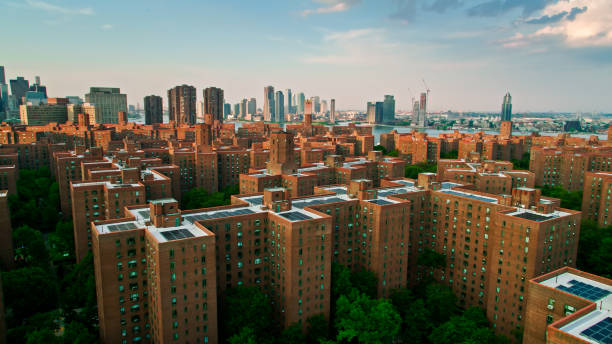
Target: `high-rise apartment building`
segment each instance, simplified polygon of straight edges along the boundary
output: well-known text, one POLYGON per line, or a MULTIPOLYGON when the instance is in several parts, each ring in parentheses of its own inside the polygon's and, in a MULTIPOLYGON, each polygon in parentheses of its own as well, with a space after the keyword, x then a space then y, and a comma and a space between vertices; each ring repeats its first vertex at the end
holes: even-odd
POLYGON ((162 97, 154 95, 149 95, 144 98, 145 118, 145 124, 163 123, 163 101, 162 97))
POLYGON ((241 118, 245 118, 247 116, 248 104, 248 100, 245 98, 241 101, 240 106, 240 116, 241 118))
POLYGON ((331 99, 330 104, 330 113, 329 118, 330 122, 334 123, 336 119, 335 104, 335 99, 331 99))
POLYGON ((297 113, 300 114, 304 114, 305 110, 305 103, 306 99, 305 98, 305 94, 302 92, 300 92, 297 96, 297 113))
POLYGON ((327 114, 328 108, 328 102, 326 100, 322 100, 321 103, 321 113, 323 114, 327 114))
POLYGON ((4 66, 0 66, 0 84, 6 84, 5 68, 4 66))
POLYGON ((275 93, 275 110, 276 122, 280 123, 284 123, 285 119, 284 106, 284 96, 283 94, 280 90, 275 93))
POLYGON ((91 87, 89 93, 85 95, 86 103, 95 104, 96 108, 96 116, 95 121, 91 124, 115 124, 119 122, 118 112, 122 112, 127 113, 127 94, 121 94, 119 88, 97 87, 91 87))
POLYGON ((223 121, 223 112, 224 96, 224 92, 222 89, 215 87, 210 87, 203 90, 204 100, 204 114, 211 114, 214 120, 217 120, 222 123, 223 121))
POLYGON ((227 103, 225 103, 224 106, 224 117, 226 117, 230 115, 231 115, 232 110, 231 109, 231 104, 227 103))
POLYGON ((95 222, 91 225, 101 339, 102 343, 129 343, 140 342, 163 343, 217 343, 217 302, 215 233, 211 232, 212 224, 203 225, 180 211, 176 199, 164 199, 150 202, 148 206, 133 206, 125 209, 124 219, 95 222))
POLYGON ((250 98, 248 102, 248 114, 254 116, 252 115, 256 115, 257 111, 256 98, 250 98))
POLYGON ((386 95, 384 96, 383 107, 383 122, 387 123, 392 122, 395 120, 395 100, 393 95, 386 95))
POLYGON ((512 98, 509 92, 504 96, 500 118, 501 121, 511 121, 512 109, 512 98))
POLYGON ((293 94, 291 89, 286 89, 286 95, 285 93, 286 99, 286 103, 285 112, 286 114, 290 114, 294 113, 293 108, 294 105, 293 100, 293 94))
POLYGON ((196 124, 196 88, 188 85, 180 85, 168 90, 168 97, 169 119, 177 124, 196 124))
POLYGON ((315 114, 317 114, 321 112, 321 105, 320 98, 319 96, 315 96, 311 98, 312 100, 313 106, 313 110, 315 114))
POLYGON ((383 117, 383 102, 368 102, 367 105, 367 117, 368 123, 373 124, 375 124, 382 123, 383 117))
POLYGON ((21 124, 33 126, 45 125, 49 123, 55 123, 62 124, 66 122, 68 118, 67 108, 66 104, 42 104, 36 105, 20 105, 20 116, 21 124))
POLYGON ((264 88, 264 102, 263 115, 265 121, 276 122, 275 111, 275 106, 274 101, 275 97, 274 86, 268 86, 264 88))
POLYGON ((29 89, 29 81, 20 76, 15 79, 11 80, 10 81, 11 95, 15 96, 16 97, 18 101, 18 105, 22 105, 22 98, 25 97, 26 93, 29 89))

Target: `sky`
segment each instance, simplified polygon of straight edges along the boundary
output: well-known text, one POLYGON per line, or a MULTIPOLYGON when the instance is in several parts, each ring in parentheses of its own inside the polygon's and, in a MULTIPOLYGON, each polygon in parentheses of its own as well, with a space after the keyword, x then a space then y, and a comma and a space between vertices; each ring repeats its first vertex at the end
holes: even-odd
POLYGON ((0 64, 5 66, 8 79, 20 75, 32 80, 39 74, 50 96, 84 95, 91 86, 120 87, 128 96, 128 103, 136 105, 149 93, 166 97, 168 89, 181 84, 197 86, 199 101, 204 87, 215 86, 224 89, 226 102, 235 103, 244 98, 256 97, 260 108, 263 104, 263 88, 268 85, 326 99, 335 98, 338 110, 365 110, 367 101, 382 101, 385 94, 395 95, 398 109, 410 109, 411 100, 428 87, 430 91, 429 109, 435 111, 499 111, 505 92, 513 94, 513 111, 612 112, 612 0, 213 0, 0 0, 0 64))

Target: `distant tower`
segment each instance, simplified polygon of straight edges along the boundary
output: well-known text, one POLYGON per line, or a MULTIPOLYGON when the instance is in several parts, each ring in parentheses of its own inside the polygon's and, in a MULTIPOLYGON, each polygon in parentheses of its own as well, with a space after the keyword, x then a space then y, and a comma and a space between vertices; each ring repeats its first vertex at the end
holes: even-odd
POLYGON ((512 109, 512 98, 509 92, 504 96, 502 107, 500 118, 501 122, 507 121, 511 121, 512 109))
POLYGON ((387 123, 389 122, 393 122, 395 119, 395 100, 393 95, 385 95, 384 97, 383 108, 383 122, 387 123))
POLYGON ((213 119, 218 121, 222 123, 223 121, 224 92, 222 89, 215 87, 211 87, 204 89, 203 93, 204 99, 204 114, 209 114, 213 115, 213 119))
POLYGON ((285 113, 288 114, 294 113, 293 112, 293 105, 294 107, 293 100, 293 96, 292 91, 291 89, 287 89, 286 92, 286 109, 285 113))
POLYGON ((305 110, 304 108, 305 106, 305 94, 302 92, 300 92, 297 97, 297 110, 298 114, 304 114, 305 110))
POLYGON ((29 81, 25 79, 22 77, 17 77, 16 79, 10 80, 10 84, 11 94, 12 95, 16 97, 19 105, 22 104, 22 98, 25 97, 27 90, 28 92, 29 86, 29 81))
POLYGON ((163 123, 163 101, 161 96, 151 95, 144 98, 145 118, 145 124, 163 123))
POLYGON ((330 122, 334 123, 336 119, 335 108, 335 99, 331 99, 330 104, 330 122))
POLYGON ((275 120, 275 116, 274 95, 275 97, 274 91, 274 87, 272 86, 268 86, 264 88, 264 106, 263 110, 264 120, 274 122, 275 120))
POLYGON ((4 66, 0 66, 0 84, 6 84, 5 70, 4 66))
POLYGON ((250 116, 256 115, 257 110, 256 99, 257 98, 250 98, 248 102, 248 114, 252 115, 250 116))
POLYGON ((424 127, 426 123, 427 109, 427 93, 421 93, 420 97, 419 114, 419 119, 417 124, 421 127, 424 127))
POLYGON ((227 103, 225 103, 224 106, 224 117, 226 117, 230 115, 231 113, 231 104, 227 103))
POLYGON ((274 102, 275 106, 275 110, 276 122, 280 123, 284 123, 284 97, 283 92, 279 90, 275 94, 275 98, 274 102))
POLYGON ((169 119, 177 124, 195 124, 196 120, 196 88, 188 85, 180 85, 168 90, 168 97, 169 119))

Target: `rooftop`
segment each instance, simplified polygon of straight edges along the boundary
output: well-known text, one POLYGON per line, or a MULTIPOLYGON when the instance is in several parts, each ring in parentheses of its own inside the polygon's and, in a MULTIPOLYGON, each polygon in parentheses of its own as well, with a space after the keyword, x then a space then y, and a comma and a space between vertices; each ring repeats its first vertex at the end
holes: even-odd
POLYGON ((561 327, 560 330, 577 337, 589 343, 604 344, 612 343, 612 285, 601 283, 591 279, 580 276, 570 271, 550 278, 550 279, 540 282, 540 284, 566 292, 586 299, 596 303, 597 305, 596 309, 561 327))

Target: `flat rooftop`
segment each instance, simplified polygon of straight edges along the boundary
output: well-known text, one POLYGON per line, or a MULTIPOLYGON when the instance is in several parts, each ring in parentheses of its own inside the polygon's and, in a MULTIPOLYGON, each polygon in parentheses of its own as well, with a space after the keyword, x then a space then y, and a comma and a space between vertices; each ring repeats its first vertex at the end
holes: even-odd
POLYGON ((498 203, 497 199, 492 197, 488 197, 477 194, 461 191, 450 189, 443 189, 439 191, 441 192, 451 194, 457 196, 464 197, 480 201, 492 203, 498 203))
POLYGON ((561 327, 560 330, 577 337, 589 343, 602 344, 607 344, 612 343, 612 286, 589 279, 570 272, 565 272, 561 274, 544 281, 540 282, 540 284, 566 292, 589 300, 597 304, 597 309, 561 327))
POLYGON ((557 210, 553 211, 552 213, 546 214, 539 213, 530 209, 516 208, 516 211, 511 212, 506 214, 507 215, 521 218, 537 222, 541 222, 553 219, 564 216, 570 215, 570 213, 565 212, 557 210))

